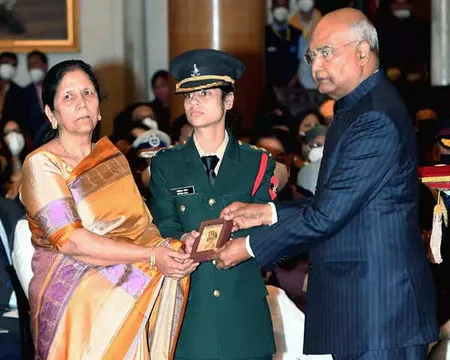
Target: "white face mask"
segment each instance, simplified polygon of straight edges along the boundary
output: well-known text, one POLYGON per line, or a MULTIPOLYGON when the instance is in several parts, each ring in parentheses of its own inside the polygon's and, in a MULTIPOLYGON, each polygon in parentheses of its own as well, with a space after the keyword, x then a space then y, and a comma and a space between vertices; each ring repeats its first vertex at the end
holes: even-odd
POLYGON ((19 155, 20 153, 23 149, 25 145, 25 140, 23 135, 19 133, 15 132, 11 132, 5 136, 5 142, 7 143, 8 147, 10 150, 12 155, 19 155))
POLYGON ((279 23, 283 23, 287 21, 289 14, 289 10, 285 7, 278 7, 273 10, 273 17, 275 21, 279 23))
POLYGON ((310 162, 314 162, 322 159, 323 155, 323 147, 315 147, 311 149, 308 154, 308 158, 310 162))
POLYGON ((311 11, 314 6, 314 4, 313 0, 299 0, 298 2, 298 6, 299 10, 304 11, 302 12, 307 12, 311 11))
POLYGON ((276 162, 276 166, 274 172, 275 177, 278 179, 279 183, 277 191, 279 192, 280 191, 285 187, 288 182, 289 178, 289 171, 287 167, 284 163, 276 162))
POLYGON ((6 63, 0 65, 0 76, 3 80, 7 80, 8 81, 14 78, 16 73, 16 69, 13 65, 6 63))
POLYGON ((37 83, 41 82, 44 78, 45 74, 43 70, 39 68, 34 68, 29 70, 29 74, 31 79, 33 83, 37 83))
POLYGON ((396 17, 400 19, 404 19, 409 18, 411 13, 409 9, 396 9, 398 10, 394 10, 393 12, 396 17))

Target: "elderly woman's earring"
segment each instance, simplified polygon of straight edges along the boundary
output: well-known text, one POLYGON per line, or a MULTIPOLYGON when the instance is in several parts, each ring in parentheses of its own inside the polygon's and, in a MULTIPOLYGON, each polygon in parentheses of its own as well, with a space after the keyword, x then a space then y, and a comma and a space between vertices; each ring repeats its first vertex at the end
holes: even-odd
POLYGON ((98 120, 99 122, 102 118, 101 115, 98 115, 98 120))

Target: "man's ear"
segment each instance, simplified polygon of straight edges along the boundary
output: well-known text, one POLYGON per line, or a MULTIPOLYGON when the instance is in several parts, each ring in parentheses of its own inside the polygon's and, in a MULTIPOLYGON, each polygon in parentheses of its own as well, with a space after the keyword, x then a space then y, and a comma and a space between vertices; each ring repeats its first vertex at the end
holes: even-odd
POLYGON ((357 53, 359 60, 360 66, 364 66, 369 62, 372 55, 369 44, 365 41, 363 41, 358 47, 357 53))

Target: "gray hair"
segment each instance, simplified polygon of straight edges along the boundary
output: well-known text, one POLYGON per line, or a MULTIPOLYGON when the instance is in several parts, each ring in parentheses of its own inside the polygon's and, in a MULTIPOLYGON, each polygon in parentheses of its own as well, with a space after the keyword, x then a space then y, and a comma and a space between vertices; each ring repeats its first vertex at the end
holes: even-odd
POLYGON ((357 41, 364 41, 368 43, 371 50, 377 54, 378 54, 379 50, 379 46, 377 32, 374 26, 367 18, 364 18, 359 20, 352 23, 350 27, 352 32, 355 36, 357 41))

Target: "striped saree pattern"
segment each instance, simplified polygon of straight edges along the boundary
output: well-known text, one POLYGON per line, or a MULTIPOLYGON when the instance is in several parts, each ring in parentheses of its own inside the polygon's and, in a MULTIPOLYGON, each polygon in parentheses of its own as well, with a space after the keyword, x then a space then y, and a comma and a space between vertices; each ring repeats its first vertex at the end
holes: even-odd
POLYGON ((150 269, 149 263, 121 264, 103 267, 90 265, 58 251, 68 240, 72 232, 82 228, 120 242, 128 242, 145 246, 166 246, 178 251, 183 243, 170 239, 163 239, 152 221, 152 217, 141 197, 134 181, 126 159, 107 139, 103 137, 96 145, 93 151, 73 170, 54 154, 38 149, 27 157, 23 170, 24 175, 20 195, 27 212, 35 252, 32 263, 34 275, 29 290, 36 350, 36 359, 122 359, 139 360, 172 358, 185 307, 189 283, 189 278, 178 281, 166 278, 156 269, 150 269))

